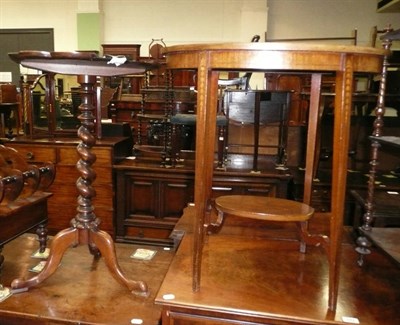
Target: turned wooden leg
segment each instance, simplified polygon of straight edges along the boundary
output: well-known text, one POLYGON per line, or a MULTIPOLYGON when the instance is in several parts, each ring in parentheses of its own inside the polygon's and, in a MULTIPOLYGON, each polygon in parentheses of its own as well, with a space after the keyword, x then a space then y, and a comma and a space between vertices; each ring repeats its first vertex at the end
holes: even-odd
POLYGON ((21 279, 17 279, 13 280, 11 284, 11 288, 16 289, 20 289, 24 288, 28 289, 42 282, 52 275, 57 269, 65 252, 69 247, 78 245, 78 229, 74 228, 70 228, 62 231, 57 234, 54 238, 50 247, 50 253, 45 266, 41 272, 38 275, 27 280, 21 279))
POLYGON ((41 223, 43 224, 40 224, 36 231, 37 237, 38 235, 39 247, 39 251, 40 253, 44 253, 45 250, 47 245, 48 235, 48 231, 46 226, 45 223, 41 223))
POLYGON ((104 231, 98 230, 90 230, 89 235, 89 240, 94 243, 99 250, 112 276, 121 284, 127 287, 134 294, 147 297, 149 295, 149 291, 146 283, 142 281, 137 281, 129 280, 126 278, 117 261, 115 247, 112 239, 110 235, 104 231))

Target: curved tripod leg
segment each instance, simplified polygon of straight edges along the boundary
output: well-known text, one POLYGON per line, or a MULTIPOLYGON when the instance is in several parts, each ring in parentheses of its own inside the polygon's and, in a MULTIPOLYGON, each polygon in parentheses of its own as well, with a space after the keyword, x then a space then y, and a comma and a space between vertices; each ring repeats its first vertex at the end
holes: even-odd
POLYGON ((50 253, 46 264, 42 271, 38 275, 27 280, 19 279, 13 280, 11 284, 11 288, 16 289, 26 288, 27 289, 41 283, 55 272, 58 267, 63 256, 67 248, 78 245, 77 241, 78 235, 77 233, 79 230, 75 228, 69 228, 62 231, 55 236, 52 242, 50 249, 50 253))
POLYGON ((98 230, 91 230, 89 233, 90 241, 94 243, 100 252, 103 257, 108 268, 114 278, 121 284, 127 287, 134 294, 147 297, 149 295, 149 291, 146 283, 142 281, 138 281, 128 280, 123 273, 117 261, 115 247, 112 239, 110 235, 104 231, 98 230))

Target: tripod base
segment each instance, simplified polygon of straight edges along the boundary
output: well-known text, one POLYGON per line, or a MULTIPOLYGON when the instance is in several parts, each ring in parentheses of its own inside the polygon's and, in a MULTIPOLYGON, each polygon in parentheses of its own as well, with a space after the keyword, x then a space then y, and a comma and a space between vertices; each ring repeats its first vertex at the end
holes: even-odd
POLYGON ((96 256, 103 256, 106 265, 114 278, 122 285, 127 287, 133 294, 146 297, 150 294, 146 283, 142 281, 136 281, 128 280, 123 273, 119 265, 116 257, 115 246, 110 235, 103 231, 95 229, 83 229, 73 227, 60 231, 54 238, 50 248, 50 253, 46 265, 38 275, 27 280, 21 279, 16 279, 11 282, 11 289, 28 289, 41 283, 53 274, 57 269, 66 250, 70 247, 75 247, 80 244, 87 244, 91 253, 96 256))

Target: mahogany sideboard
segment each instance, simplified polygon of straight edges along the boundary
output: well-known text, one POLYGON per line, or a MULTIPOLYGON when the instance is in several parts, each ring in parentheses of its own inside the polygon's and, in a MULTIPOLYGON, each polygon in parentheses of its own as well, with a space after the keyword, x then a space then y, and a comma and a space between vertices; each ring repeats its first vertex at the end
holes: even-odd
MULTIPOLYGON (((174 246, 174 239, 171 233, 182 215, 185 207, 194 201, 194 161, 185 161, 185 166, 170 168, 161 167, 158 160, 152 161, 148 159, 132 159, 128 158, 114 165, 115 179, 116 203, 115 225, 116 229, 115 236, 116 241, 139 244, 139 243, 168 246, 174 246)), ((250 173, 244 170, 216 171, 214 175, 212 191, 213 199, 221 195, 236 194, 248 194, 286 198, 288 189, 288 184, 292 178, 288 170, 275 169, 272 163, 270 168, 260 173, 250 173)))
MULTIPOLYGON (((315 156, 321 95, 322 75, 331 74, 335 81, 334 120, 333 136, 335 140, 333 151, 331 209, 327 215, 330 220, 330 230, 329 239, 322 243, 328 256, 329 276, 328 309, 336 310, 339 281, 341 251, 340 246, 342 235, 350 130, 350 120, 352 108, 352 98, 355 75, 359 73, 363 74, 379 74, 382 70, 383 58, 386 52, 380 49, 354 46, 324 45, 287 43, 216 43, 212 44, 192 44, 171 46, 165 49, 167 69, 190 70, 197 70, 197 111, 194 201, 196 226, 194 230, 193 261, 193 277, 192 290, 201 294, 201 264, 205 233, 205 225, 210 204, 212 190, 214 147, 216 136, 216 124, 219 71, 259 71, 291 74, 303 72, 311 75, 310 99, 308 127, 306 165, 303 202, 310 205, 313 176, 315 172, 315 156)), ((160 301, 168 305, 169 301, 160 301)))

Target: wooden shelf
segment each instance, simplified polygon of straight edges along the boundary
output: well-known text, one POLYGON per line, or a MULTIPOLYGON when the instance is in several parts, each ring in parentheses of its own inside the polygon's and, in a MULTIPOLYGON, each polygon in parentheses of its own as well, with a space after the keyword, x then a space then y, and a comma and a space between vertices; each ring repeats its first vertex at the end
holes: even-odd
POLYGON ((394 259, 394 261, 400 264, 400 228, 384 228, 374 227, 370 230, 364 230, 361 228, 362 233, 374 243, 378 247, 389 256, 394 259))
POLYGON ((400 148, 400 137, 394 136, 378 136, 380 137, 375 136, 371 136, 370 139, 376 141, 377 141, 382 144, 389 145, 393 147, 400 148))

